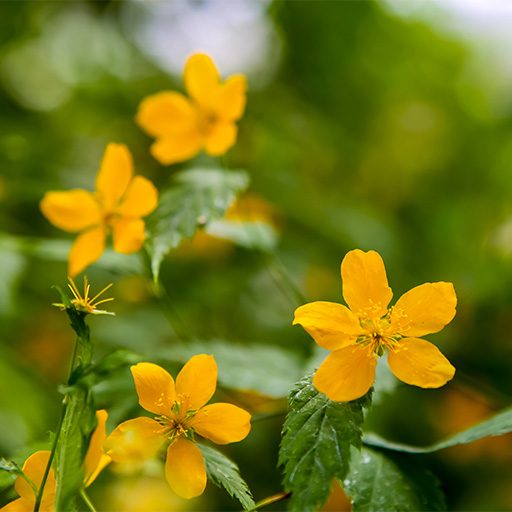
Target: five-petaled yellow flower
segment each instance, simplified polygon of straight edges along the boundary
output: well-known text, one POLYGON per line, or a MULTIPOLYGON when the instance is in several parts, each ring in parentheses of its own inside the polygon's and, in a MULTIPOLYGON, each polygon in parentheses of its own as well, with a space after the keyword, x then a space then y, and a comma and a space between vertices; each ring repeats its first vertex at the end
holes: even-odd
POLYGON ((334 401, 350 401, 363 396, 373 384, 378 356, 388 352, 388 363, 394 375, 405 383, 425 388, 435 388, 445 385, 454 375, 455 369, 434 345, 418 337, 442 330, 455 316, 457 298, 452 284, 445 282, 428 283, 415 287, 403 295, 392 308, 388 306, 393 294, 389 286, 383 261, 376 251, 353 250, 346 255, 341 264, 341 273, 343 285, 343 297, 349 308, 340 304, 319 301, 303 305, 296 310, 293 324, 301 324, 320 346, 332 351, 316 372, 313 381, 316 388, 334 401))
POLYGON ((187 61, 184 72, 184 83, 190 99, 175 91, 164 91, 147 97, 141 103, 135 120, 145 132, 157 139, 151 147, 151 153, 159 162, 166 165, 184 161, 193 157, 203 148, 211 156, 221 156, 235 144, 237 135, 237 126, 235 122, 241 118, 245 109, 247 82, 245 75, 239 74, 233 75, 222 81, 215 65, 210 57, 204 54, 194 54, 187 61))
MULTIPOLYGON (((90 486, 102 470, 110 463, 111 459, 102 449, 106 438, 106 421, 108 416, 105 410, 96 411, 97 426, 93 433, 84 462, 84 487, 90 486)), ((1 512, 33 512, 36 500, 36 495, 34 489, 23 477, 19 476, 15 482, 15 490, 21 496, 1 509, 1 512)), ((50 455, 50 451, 36 451, 25 461, 22 470, 34 485, 37 490, 39 490, 50 455)), ((54 512, 55 508, 56 488, 56 481, 54 471, 50 468, 44 489, 39 512, 54 512)))
POLYGON ((168 442, 165 470, 167 481, 176 494, 184 498, 190 498, 201 495, 206 485, 206 471, 204 458, 200 450, 193 442, 195 433, 218 444, 224 444, 240 441, 246 437, 250 430, 250 414, 239 407, 226 403, 216 403, 205 406, 215 392, 217 377, 217 366, 213 356, 202 354, 192 357, 181 370, 175 382, 170 374, 159 366, 151 363, 140 363, 131 367, 140 405, 148 411, 156 415, 155 419, 141 417, 126 421, 118 426, 108 438, 106 444, 107 452, 115 462, 133 461, 134 455, 139 456, 143 450, 146 457, 153 457, 157 453, 164 443, 168 442))
POLYGON ((107 147, 96 180, 96 193, 80 189, 61 192, 53 191, 46 193, 40 204, 41 210, 51 223, 63 230, 71 232, 81 232, 73 244, 69 255, 68 274, 73 277, 100 258, 104 250, 107 234, 112 233, 114 250, 121 253, 132 253, 140 250, 145 238, 145 224, 142 218, 150 213, 156 208, 158 201, 158 192, 149 180, 141 176, 133 176, 133 164, 131 155, 126 145, 110 143, 107 147))

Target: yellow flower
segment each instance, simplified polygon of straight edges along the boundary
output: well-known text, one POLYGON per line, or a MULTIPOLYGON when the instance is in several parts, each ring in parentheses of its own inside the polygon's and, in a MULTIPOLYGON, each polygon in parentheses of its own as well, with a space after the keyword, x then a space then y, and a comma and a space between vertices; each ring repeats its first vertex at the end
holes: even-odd
POLYGON ((193 158, 202 148, 211 156, 221 156, 235 144, 237 135, 237 127, 235 122, 241 118, 245 109, 247 81, 243 74, 232 75, 222 82, 218 71, 210 56, 203 54, 194 54, 187 61, 184 72, 184 83, 190 99, 175 91, 163 91, 145 98, 141 103, 135 120, 143 130, 157 139, 151 148, 152 155, 161 163, 167 165, 193 158))
MULTIPOLYGON (((89 486, 103 469, 110 463, 111 459, 102 449, 106 438, 106 429, 107 412, 103 410, 96 411, 97 426, 92 435, 84 463, 84 487, 89 486)), ((20 497, 2 508, 0 512, 32 512, 36 501, 36 494, 31 485, 19 475, 15 482, 15 489, 20 497)), ((31 455, 25 462, 22 469, 25 474, 33 483, 36 489, 40 487, 51 451, 38 451, 31 455)), ((56 481, 53 469, 50 468, 44 490, 40 508, 40 512, 55 512, 56 481)))
MULTIPOLYGON (((5 506, 0 510, 3 512, 32 512, 34 508, 36 500, 36 493, 32 486, 22 477, 18 476, 15 482, 15 489, 20 497, 5 506)), ((40 487, 43 477, 50 455, 50 451, 44 451, 34 452, 25 462, 22 469, 25 474, 32 482, 37 490, 40 487)), ((50 469, 44 490, 40 508, 40 512, 53 512, 56 492, 56 483, 54 473, 52 469, 50 469)))
POLYGON ((140 405, 148 411, 156 415, 155 419, 141 417, 126 421, 118 426, 109 437, 106 444, 109 454, 115 462, 133 461, 134 456, 152 457, 157 453, 164 443, 168 441, 165 471, 167 481, 176 494, 184 498, 192 498, 202 494, 206 485, 206 473, 205 462, 200 449, 193 443, 195 433, 218 444, 224 444, 240 441, 246 437, 250 430, 250 414, 239 407, 226 403, 206 404, 215 392, 217 377, 217 366, 213 356, 202 354, 191 358, 179 373, 175 382, 170 374, 159 366, 151 363, 140 363, 131 367, 140 405))
POLYGON ((112 233, 114 250, 121 253, 132 253, 140 250, 145 238, 145 225, 142 219, 156 208, 158 201, 158 194, 153 184, 143 176, 133 176, 133 164, 131 155, 126 145, 110 143, 107 147, 96 180, 96 193, 81 189, 59 192, 54 191, 46 193, 40 204, 41 211, 51 223, 61 229, 71 232, 82 232, 75 241, 69 254, 68 275, 74 276, 99 259, 105 248, 106 235, 112 233))
POLYGON ((394 375, 405 383, 425 388, 440 388, 454 376, 455 369, 434 345, 418 337, 442 330, 455 316, 457 298, 452 284, 445 282, 428 283, 415 287, 403 295, 393 307, 389 307, 393 292, 388 285, 384 264, 379 254, 374 251, 353 250, 347 253, 341 265, 344 298, 350 309, 340 304, 319 301, 303 305, 296 310, 293 324, 301 324, 320 346, 332 351, 316 372, 313 382, 317 389, 334 401, 350 401, 363 396, 373 384, 378 356, 388 352, 388 363, 394 375))

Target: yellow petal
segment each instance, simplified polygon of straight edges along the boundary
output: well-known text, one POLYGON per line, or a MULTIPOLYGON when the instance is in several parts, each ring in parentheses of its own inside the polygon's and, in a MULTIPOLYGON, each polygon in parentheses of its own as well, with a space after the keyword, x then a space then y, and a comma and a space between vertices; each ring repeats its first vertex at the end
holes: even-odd
POLYGON ((86 486, 90 485, 95 479, 104 467, 110 462, 111 458, 104 453, 103 445, 106 439, 106 423, 108 415, 106 410, 100 410, 96 412, 97 425, 91 437, 87 453, 84 461, 85 475, 84 481, 86 486))
POLYGON ((187 410, 194 410, 198 409, 207 403, 215 392, 217 379, 217 365, 212 355, 200 354, 192 357, 184 366, 178 375, 176 381, 176 392, 181 402, 182 399, 187 410))
POLYGON ((89 230, 79 235, 74 242, 70 251, 68 263, 68 274, 71 278, 83 271, 86 267, 95 262, 99 259, 104 251, 106 234, 104 228, 100 226, 89 230))
POLYGON ((380 317, 386 314, 388 305, 392 297, 392 291, 388 284, 384 263, 380 255, 374 251, 364 252, 358 249, 347 253, 341 264, 341 271, 343 286, 343 296, 350 309, 357 315, 372 318, 380 317))
POLYGON ((110 208, 114 206, 125 193, 132 178, 133 172, 133 163, 131 154, 128 148, 123 144, 109 143, 106 148, 96 180, 96 188, 106 208, 110 208))
POLYGON ((176 494, 184 498, 189 499, 201 495, 206 487, 206 469, 204 459, 200 449, 191 442, 185 439, 179 438, 168 447, 165 469, 166 478, 170 486, 176 494))
POLYGON ((113 245, 114 250, 119 253, 128 254, 138 251, 143 245, 145 238, 145 222, 141 219, 120 218, 112 221, 113 245))
POLYGON ((158 191, 151 181, 141 176, 135 176, 131 182, 125 195, 122 200, 120 205, 117 211, 124 216, 135 217, 142 217, 147 215, 153 211, 157 206, 158 202, 158 191))
POLYGON ((40 209, 47 219, 55 226, 66 231, 73 232, 80 231, 91 226, 101 223, 101 212, 100 207, 93 194, 85 190, 78 189, 61 192, 47 192, 40 203, 40 209))
POLYGON ((235 121, 242 117, 245 108, 246 102, 247 80, 245 76, 246 75, 238 74, 229 77, 219 88, 215 106, 215 110, 218 117, 227 121, 235 121))
POLYGON ((388 355, 388 361, 390 368, 396 377, 406 383, 424 388, 437 388, 442 386, 452 379, 455 373, 455 369, 435 345, 422 339, 414 338, 406 338, 401 340, 398 346, 394 351, 390 351, 388 355))
POLYGON ((165 91, 146 97, 140 104, 136 118, 137 124, 147 133, 155 137, 160 137, 166 135, 174 135, 190 131, 195 125, 197 117, 196 109, 186 97, 179 93, 170 91, 165 91))
MULTIPOLYGON (((22 469, 27 476, 34 484, 37 489, 40 487, 43 477, 50 455, 50 451, 46 450, 42 451, 38 451, 31 455, 25 462, 22 469)), ((53 469, 50 469, 44 490, 41 509, 53 510, 56 490, 56 483, 53 469)), ((15 482, 15 490, 22 498, 33 505, 35 502, 35 494, 31 486, 22 477, 18 477, 15 482)))
POLYGON ((184 73, 184 80, 186 89, 188 93, 200 106, 209 108, 214 101, 220 82, 220 75, 215 65, 210 57, 205 54, 194 54, 186 62, 184 73))
POLYGON ((115 462, 127 464, 149 459, 154 457, 165 441, 165 428, 155 420, 145 417, 139 417, 122 423, 110 434, 104 444, 107 453, 115 462))
POLYGON ((199 130, 192 130, 184 134, 176 135, 169 135, 158 139, 151 147, 150 151, 154 158, 163 165, 168 165, 188 160, 193 157, 199 152, 203 145, 203 138, 199 130))
POLYGON ((215 156, 219 156, 223 154, 231 148, 235 144, 237 135, 237 126, 231 122, 219 121, 213 125, 207 136, 205 138, 205 151, 210 155, 215 156))
POLYGON ((358 345, 351 345, 333 352, 329 355, 318 369, 313 379, 313 383, 318 390, 326 395, 330 399, 334 401, 350 401, 361 397, 368 392, 374 381, 377 360, 376 356, 368 350, 368 347, 362 347, 358 345))
POLYGON ((412 289, 403 295, 397 302, 393 309, 391 318, 392 322, 391 328, 396 332, 408 337, 415 337, 438 332, 454 318, 456 311, 457 297, 452 283, 444 282, 424 283, 412 289))
POLYGON ((0 508, 0 512, 33 512, 34 506, 34 501, 29 501, 23 498, 19 498, 4 506, 4 507, 0 508))
POLYGON ((337 350, 353 343, 362 330, 359 323, 359 319, 345 306, 331 302, 317 301, 302 306, 296 309, 293 325, 300 324, 313 338, 319 345, 329 350, 337 350))
POLYGON ((148 411, 158 415, 169 415, 176 399, 175 385, 172 377, 168 372, 158 365, 151 363, 139 363, 131 367, 136 390, 139 398, 139 404, 148 411))
POLYGON ((198 434, 218 444, 224 444, 241 441, 249 434, 251 427, 250 421, 252 416, 246 411, 234 405, 226 403, 215 403, 201 408, 192 419, 190 425, 198 434))

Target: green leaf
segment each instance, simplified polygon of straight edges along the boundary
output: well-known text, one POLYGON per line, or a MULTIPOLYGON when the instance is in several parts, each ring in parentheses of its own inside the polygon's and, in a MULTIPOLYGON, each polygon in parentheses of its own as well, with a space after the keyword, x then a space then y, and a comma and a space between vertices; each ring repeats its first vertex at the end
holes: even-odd
POLYGON ((419 466, 417 460, 413 461, 409 458, 404 457, 393 459, 379 452, 364 447, 360 452, 354 450, 350 471, 342 483, 347 494, 351 499, 353 512, 394 512, 437 511, 446 510, 446 503, 437 478, 430 472, 419 466))
POLYGON ((220 219, 212 222, 206 227, 206 232, 216 237, 233 242, 235 244, 248 249, 257 249, 263 251, 271 251, 276 247, 278 240, 278 236, 276 231, 271 225, 264 222, 248 221, 235 221, 227 219, 220 219))
POLYGON ((246 483, 240 475, 238 466, 224 455, 220 452, 211 447, 203 445, 199 445, 205 459, 208 478, 216 485, 225 489, 230 495, 238 500, 245 510, 251 510, 255 505, 250 491, 246 483))
POLYGON ((149 234, 146 246, 151 259, 151 268, 156 282, 161 263, 166 254, 172 249, 177 247, 184 238, 193 236, 198 226, 204 226, 213 220, 221 218, 238 193, 246 189, 249 183, 248 175, 242 171, 226 171, 213 169, 191 169, 178 174, 175 179, 176 184, 161 194, 158 209, 148 220, 147 227, 149 234))
POLYGON ((333 478, 344 479, 348 472, 351 458, 351 447, 361 447, 362 427, 364 418, 363 409, 369 405, 371 398, 371 392, 359 399, 349 402, 333 402, 314 388, 311 381, 311 375, 300 380, 289 396, 289 411, 283 429, 283 435, 279 456, 279 465, 284 467, 284 489, 292 492, 290 504, 291 510, 304 512, 318 509, 329 497, 333 478))
POLYGON ((242 344, 218 340, 205 341, 195 340, 182 344, 175 344, 159 353, 162 357, 184 363, 195 354, 202 353, 212 354, 215 358, 219 368, 219 384, 229 388, 247 391, 255 391, 273 398, 281 398, 286 396, 293 384, 303 373, 301 361, 295 353, 276 346, 259 344, 242 344))
POLYGON ((23 473, 21 469, 16 462, 4 458, 0 458, 0 471, 4 471, 18 475, 23 473))
POLYGON ((512 406, 486 420, 461 432, 447 438, 437 443, 424 447, 413 446, 394 442, 386 440, 375 434, 371 433, 365 435, 364 440, 365 444, 383 448, 390 450, 411 453, 430 453, 454 446, 460 444, 467 444, 489 436, 497 436, 512 432, 512 406))

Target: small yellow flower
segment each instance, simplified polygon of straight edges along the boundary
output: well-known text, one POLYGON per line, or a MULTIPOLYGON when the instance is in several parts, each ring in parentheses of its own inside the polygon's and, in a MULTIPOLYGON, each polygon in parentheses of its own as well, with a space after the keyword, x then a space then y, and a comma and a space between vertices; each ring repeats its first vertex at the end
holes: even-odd
POLYGON ((241 118, 245 109, 247 82, 246 77, 241 74, 232 75, 223 82, 215 65, 210 57, 204 54, 194 54, 187 61, 184 72, 184 83, 190 99, 175 91, 164 91, 147 97, 141 103, 135 120, 143 130, 157 139, 151 148, 152 155, 161 163, 167 165, 187 160, 193 157, 203 148, 211 156, 221 156, 235 144, 237 135, 237 127, 235 122, 241 118))
MULTIPOLYGON (((32 486, 22 477, 18 476, 14 485, 16 492, 21 496, 0 509, 3 512, 32 512, 34 508, 36 500, 36 494, 32 486)), ((34 485, 37 490, 40 487, 43 477, 50 455, 50 451, 37 451, 27 458, 22 468, 24 473, 34 485)), ((56 490, 56 483, 54 473, 50 468, 42 498, 40 508, 40 512, 54 512, 54 506, 56 490)))
POLYGON ((118 426, 107 439, 107 452, 115 462, 133 462, 134 457, 152 457, 157 453, 164 443, 168 442, 165 472, 170 487, 182 498, 192 498, 202 494, 206 485, 206 473, 205 462, 200 449, 193 443, 195 433, 218 444, 224 444, 240 441, 246 437, 250 430, 250 414, 239 407, 226 403, 206 404, 215 392, 217 377, 217 366, 213 356, 202 354, 191 358, 179 373, 175 382, 170 374, 159 366, 151 363, 140 363, 131 367, 140 405, 148 411, 156 415, 155 419, 141 417, 126 421, 118 426))
MULTIPOLYGON (((96 300, 114 285, 111 283, 105 287, 93 297, 89 297, 90 285, 86 276, 84 276, 83 285, 84 290, 83 297, 74 281, 71 277, 68 277, 68 286, 72 293, 74 298, 70 301, 76 310, 86 314, 103 315, 115 315, 115 313, 97 309, 97 306, 104 303, 115 300, 112 298, 107 298, 100 300, 96 300)), ((53 305, 60 308, 61 310, 65 310, 66 306, 61 303, 54 303, 53 305)))
POLYGON ((373 384, 378 357, 388 351, 388 363, 394 375, 405 383, 425 388, 443 387, 453 376, 456 370, 434 345, 417 337, 441 331, 455 316, 457 298, 452 284, 445 282, 428 283, 415 287, 403 295, 392 308, 388 306, 393 294, 389 286, 383 261, 376 251, 353 250, 346 255, 341 264, 341 273, 343 285, 343 296, 350 309, 340 304, 319 301, 303 305, 296 310, 293 324, 301 324, 320 346, 332 351, 316 372, 313 382, 317 389, 334 401, 350 401, 363 396, 373 384))
POLYGON ((133 164, 131 155, 126 145, 110 143, 107 147, 96 180, 96 193, 81 189, 59 192, 54 191, 46 193, 40 204, 41 211, 53 225, 68 232, 82 232, 75 241, 69 254, 68 275, 74 276, 99 259, 104 251, 107 234, 112 233, 114 251, 127 254, 139 251, 145 239, 145 225, 142 217, 146 216, 156 208, 158 201, 158 192, 149 180, 141 176, 133 176, 133 164))
MULTIPOLYGON (((101 471, 111 462, 111 458, 104 452, 103 447, 106 437, 106 429, 107 412, 103 410, 96 411, 97 426, 92 435, 84 463, 84 486, 89 487, 101 471)), ((33 488, 23 477, 19 476, 15 482, 15 489, 20 497, 2 508, 0 512, 32 512, 36 501, 36 495, 33 488)), ((32 482, 37 490, 40 486, 50 455, 50 451, 38 451, 31 455, 25 462, 22 469, 25 474, 32 482)), ((55 512, 56 483, 54 471, 50 468, 41 501, 40 512, 55 512)))

